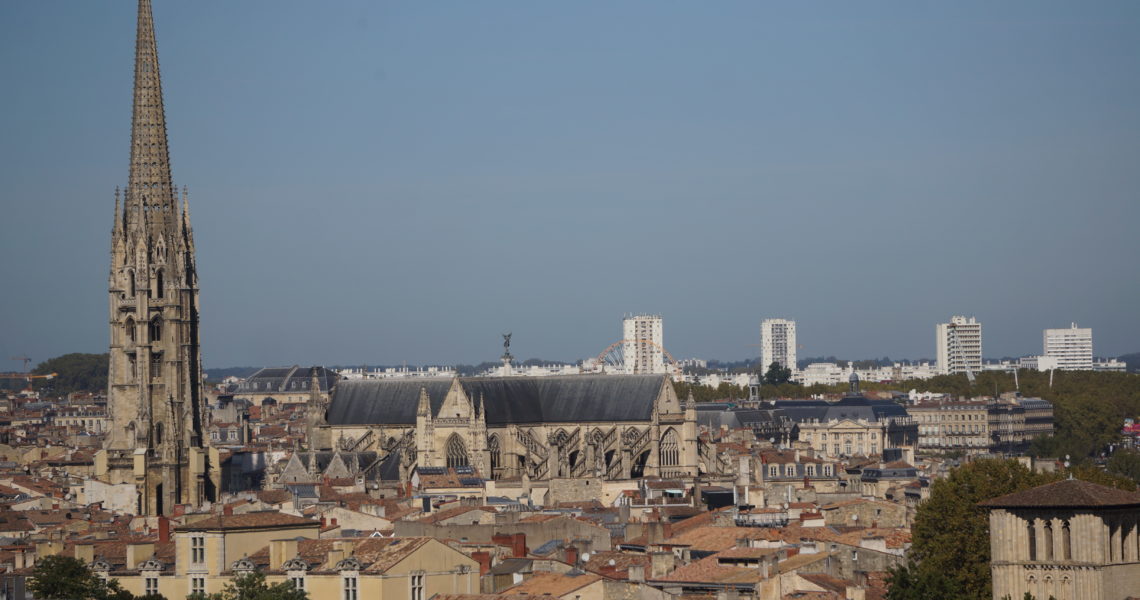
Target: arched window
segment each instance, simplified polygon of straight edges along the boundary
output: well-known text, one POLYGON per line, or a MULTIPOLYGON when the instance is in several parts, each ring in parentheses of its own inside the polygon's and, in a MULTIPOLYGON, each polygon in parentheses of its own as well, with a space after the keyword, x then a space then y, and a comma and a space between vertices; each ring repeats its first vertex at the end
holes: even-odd
POLYGON ((1064 560, 1072 560, 1071 541, 1071 535, 1070 524, 1068 520, 1062 522, 1062 555, 1064 560))
POLYGON ((134 297, 136 294, 136 285, 135 274, 133 270, 128 270, 128 293, 130 297, 134 297))
POLYGON ((1043 536, 1044 548, 1044 557, 1046 561, 1050 561, 1054 559, 1053 545, 1054 547, 1053 529, 1051 520, 1046 520, 1044 524, 1043 536))
POLYGON ((156 273, 155 279, 156 293, 156 297, 160 299, 164 297, 164 279, 163 272, 160 268, 156 273))
POLYGON ((133 344, 136 340, 136 323, 132 317, 128 317, 125 323, 125 330, 126 338, 128 342, 133 344))
POLYGON ((151 343, 161 342, 162 338, 162 321, 160 317, 155 317, 149 324, 148 338, 151 343))
POLYGON ((1031 561, 1036 561, 1037 559, 1036 531, 1034 522, 1031 519, 1027 524, 1028 548, 1029 555, 1028 559, 1031 561))
POLYGON ((150 379, 162 379, 162 352, 151 352, 150 357, 149 369, 150 379))
POLYGON ((501 467, 501 451, 499 439, 497 435, 492 435, 488 441, 488 447, 490 455, 490 460, 492 475, 501 467))
POLYGON ((160 422, 155 425, 155 445, 157 446, 163 444, 163 424, 160 422))
POLYGON ((456 434, 452 434, 449 438, 446 445, 447 451, 447 467, 459 467, 468 466, 468 458, 465 445, 460 437, 456 434))
POLYGON ((660 454, 661 466, 675 466, 679 465, 679 445, 676 432, 672 429, 668 429, 662 438, 660 445, 660 454))

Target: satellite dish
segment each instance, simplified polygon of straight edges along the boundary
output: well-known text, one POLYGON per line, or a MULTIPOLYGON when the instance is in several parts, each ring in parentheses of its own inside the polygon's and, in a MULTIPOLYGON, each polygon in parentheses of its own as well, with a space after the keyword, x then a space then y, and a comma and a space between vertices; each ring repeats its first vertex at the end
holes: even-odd
POLYGON ((588 562, 590 557, 590 553, 583 553, 581 556, 581 560, 584 562, 588 562))
POLYGON ((611 567, 616 565, 616 561, 614 559, 610 559, 608 562, 608 566, 612 566, 611 567))

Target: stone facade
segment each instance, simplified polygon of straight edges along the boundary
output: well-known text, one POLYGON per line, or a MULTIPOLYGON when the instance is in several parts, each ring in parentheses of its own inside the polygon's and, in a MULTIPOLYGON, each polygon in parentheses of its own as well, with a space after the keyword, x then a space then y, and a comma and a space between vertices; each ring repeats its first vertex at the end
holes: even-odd
POLYGON ((1065 480, 991 500, 982 505, 990 509, 991 565, 993 580, 993 598, 997 600, 1005 597, 1020 598, 1027 592, 1038 598, 1054 597, 1058 600, 1121 600, 1133 596, 1140 587, 1140 494, 1122 491, 1078 480, 1065 480))
POLYGON ((214 496, 217 482, 207 476, 209 458, 203 433, 207 407, 201 388, 198 285, 194 244, 185 190, 181 202, 172 183, 154 28, 149 0, 139 0, 129 180, 121 201, 116 193, 109 286, 110 355, 108 397, 111 426, 104 451, 97 459, 97 474, 108 483, 133 483, 138 489, 137 513, 146 515, 169 514, 176 504, 198 505, 214 496))

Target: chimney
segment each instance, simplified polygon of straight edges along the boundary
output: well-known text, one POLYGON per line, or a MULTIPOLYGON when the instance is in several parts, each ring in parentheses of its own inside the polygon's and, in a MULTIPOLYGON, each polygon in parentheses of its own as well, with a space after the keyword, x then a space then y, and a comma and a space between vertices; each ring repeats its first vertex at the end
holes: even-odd
POLYGON ((171 525, 170 520, 164 516, 158 516, 159 542, 170 542, 171 525))
POLYGON ((126 568, 132 570, 137 568, 140 563, 150 558, 154 555, 154 543, 132 543, 127 545, 126 550, 126 568))
POLYGON ((234 514, 233 511, 233 506, 229 504, 227 504, 223 506, 223 515, 230 516, 234 514))
POLYGON ((344 559, 344 554, 343 550, 337 549, 333 549, 328 552, 326 558, 326 562, 325 569, 333 569, 337 563, 344 559))
MULTIPOLYGON (((338 549, 343 551, 346 556, 351 556, 354 552, 355 544, 353 540, 340 540, 334 543, 334 548, 338 549)), ((335 519, 334 524, 335 526, 335 519)))
POLYGON ((337 518, 333 517, 331 520, 330 526, 332 527, 336 527, 338 526, 337 522, 337 518))
POLYGON ((628 578, 630 582, 645 582, 645 570, 644 565, 638 564, 631 564, 628 569, 628 578))
POLYGON ((652 521, 646 524, 648 529, 646 537, 648 545, 655 545, 660 543, 664 539, 663 530, 663 524, 659 521, 652 521))
POLYGON ((525 558, 528 553, 528 549, 526 545, 526 537, 525 533, 515 533, 511 535, 512 553, 515 558, 525 558))
POLYGON ((85 564, 89 564, 94 561, 94 544, 76 544, 74 547, 74 557, 85 564))
POLYGON ((564 561, 568 564, 572 566, 577 566, 578 562, 579 555, 578 550, 575 546, 571 545, 564 548, 564 561))
POLYGON ((674 554, 670 551, 663 551, 661 552, 654 552, 650 553, 651 567, 650 575, 652 579, 658 579, 667 575, 673 571, 675 566, 675 559, 674 554))
POLYGON ((270 570, 279 570, 284 562, 297 555, 298 551, 298 543, 296 539, 271 540, 269 545, 270 555, 270 570))
POLYGON ((186 514, 186 505, 182 504, 178 504, 173 507, 172 516, 174 517, 178 517, 182 516, 186 514))
POLYGON ((479 563, 479 572, 480 576, 485 575, 491 569, 491 556, 489 552, 480 551, 471 553, 470 557, 479 563))
POLYGON ((37 542, 35 545, 35 559, 38 560, 44 557, 61 554, 62 546, 61 542, 49 541, 45 542, 37 542))
POLYGON ((326 523, 326 518, 322 516, 320 519, 320 527, 321 529, 325 529, 327 524, 326 523))
POLYGON ((14 569, 21 569, 25 568, 26 564, 26 554, 24 550, 18 550, 14 552, 14 563, 13 565, 14 569))

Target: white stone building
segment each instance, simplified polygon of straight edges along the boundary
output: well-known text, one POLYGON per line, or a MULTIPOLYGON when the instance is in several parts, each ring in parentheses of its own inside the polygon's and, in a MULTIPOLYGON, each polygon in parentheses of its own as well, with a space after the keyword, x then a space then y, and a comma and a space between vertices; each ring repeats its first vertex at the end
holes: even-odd
POLYGON ((824 363, 812 363, 808 365, 802 370, 795 373, 793 379, 803 385, 808 386, 819 384, 824 385, 831 385, 842 383, 845 379, 847 375, 847 371, 835 363, 826 362, 824 363))

